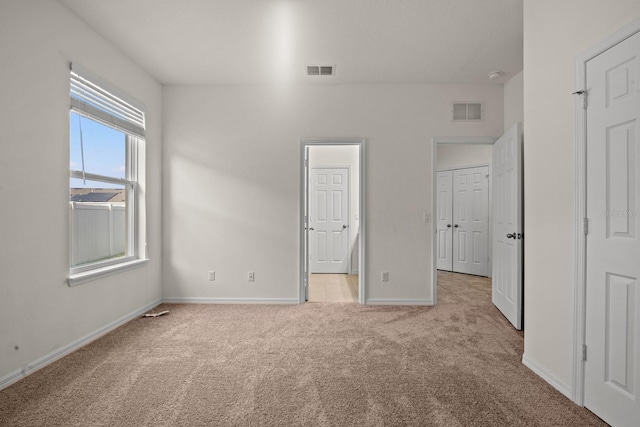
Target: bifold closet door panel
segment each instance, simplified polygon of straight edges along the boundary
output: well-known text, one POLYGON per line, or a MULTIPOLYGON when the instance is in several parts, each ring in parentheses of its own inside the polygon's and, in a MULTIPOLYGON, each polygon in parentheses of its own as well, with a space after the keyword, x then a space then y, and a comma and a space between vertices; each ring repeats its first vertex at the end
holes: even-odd
POLYGON ((457 272, 484 276, 488 276, 488 249, 489 213, 488 206, 489 174, 487 166, 472 168, 453 170, 453 198, 452 209, 453 213, 452 236, 453 240, 452 249, 453 272, 457 272))
POLYGON ((453 202, 452 183, 453 171, 442 171, 437 173, 437 216, 436 220, 437 240, 437 270, 452 271, 453 267, 453 231, 453 210, 453 202))

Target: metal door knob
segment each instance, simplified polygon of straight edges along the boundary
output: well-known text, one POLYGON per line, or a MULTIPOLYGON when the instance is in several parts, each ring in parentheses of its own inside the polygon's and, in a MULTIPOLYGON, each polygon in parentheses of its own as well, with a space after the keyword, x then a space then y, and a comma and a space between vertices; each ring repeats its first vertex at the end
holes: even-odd
POLYGON ((454 228, 458 228, 460 226, 458 224, 454 224, 454 228))
POLYGON ((451 226, 451 224, 447 224, 447 228, 450 228, 451 226))
POLYGON ((506 235, 507 238, 511 238, 516 239, 516 234, 514 233, 510 233, 506 235))
POLYGON ((345 229, 349 226, 344 224, 343 224, 342 228, 345 229))
POLYGON ((312 227, 310 227, 310 230, 312 231, 315 229, 312 227))

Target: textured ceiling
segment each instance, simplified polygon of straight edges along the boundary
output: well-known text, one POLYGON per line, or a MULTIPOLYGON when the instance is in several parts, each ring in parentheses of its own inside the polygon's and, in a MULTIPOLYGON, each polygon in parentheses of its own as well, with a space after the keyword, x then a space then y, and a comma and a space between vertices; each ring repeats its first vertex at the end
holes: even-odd
POLYGON ((488 83, 487 73, 496 70, 504 71, 504 76, 491 82, 502 83, 522 69, 522 0, 108 0, 58 0, 163 84, 205 84, 221 85, 286 83, 356 84, 465 83, 488 83), (309 64, 336 64, 336 77, 306 77, 305 66, 309 64))

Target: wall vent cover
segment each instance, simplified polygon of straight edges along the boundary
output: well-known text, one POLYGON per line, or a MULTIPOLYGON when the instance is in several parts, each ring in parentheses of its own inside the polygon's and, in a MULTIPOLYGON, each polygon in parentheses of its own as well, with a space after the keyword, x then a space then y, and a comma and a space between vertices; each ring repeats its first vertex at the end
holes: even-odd
POLYGON ((335 76, 335 65, 307 65, 307 76, 335 76))
POLYGON ((483 112, 482 103, 478 102, 453 102, 452 105, 452 121, 483 121, 483 112))

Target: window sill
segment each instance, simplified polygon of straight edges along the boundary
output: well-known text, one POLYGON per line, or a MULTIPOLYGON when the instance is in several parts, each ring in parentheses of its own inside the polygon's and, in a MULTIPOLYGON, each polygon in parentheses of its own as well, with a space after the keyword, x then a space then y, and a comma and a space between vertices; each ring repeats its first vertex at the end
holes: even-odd
POLYGON ((121 263, 70 275, 67 280, 68 286, 74 286, 104 277, 143 266, 148 262, 148 259, 138 259, 121 263))

